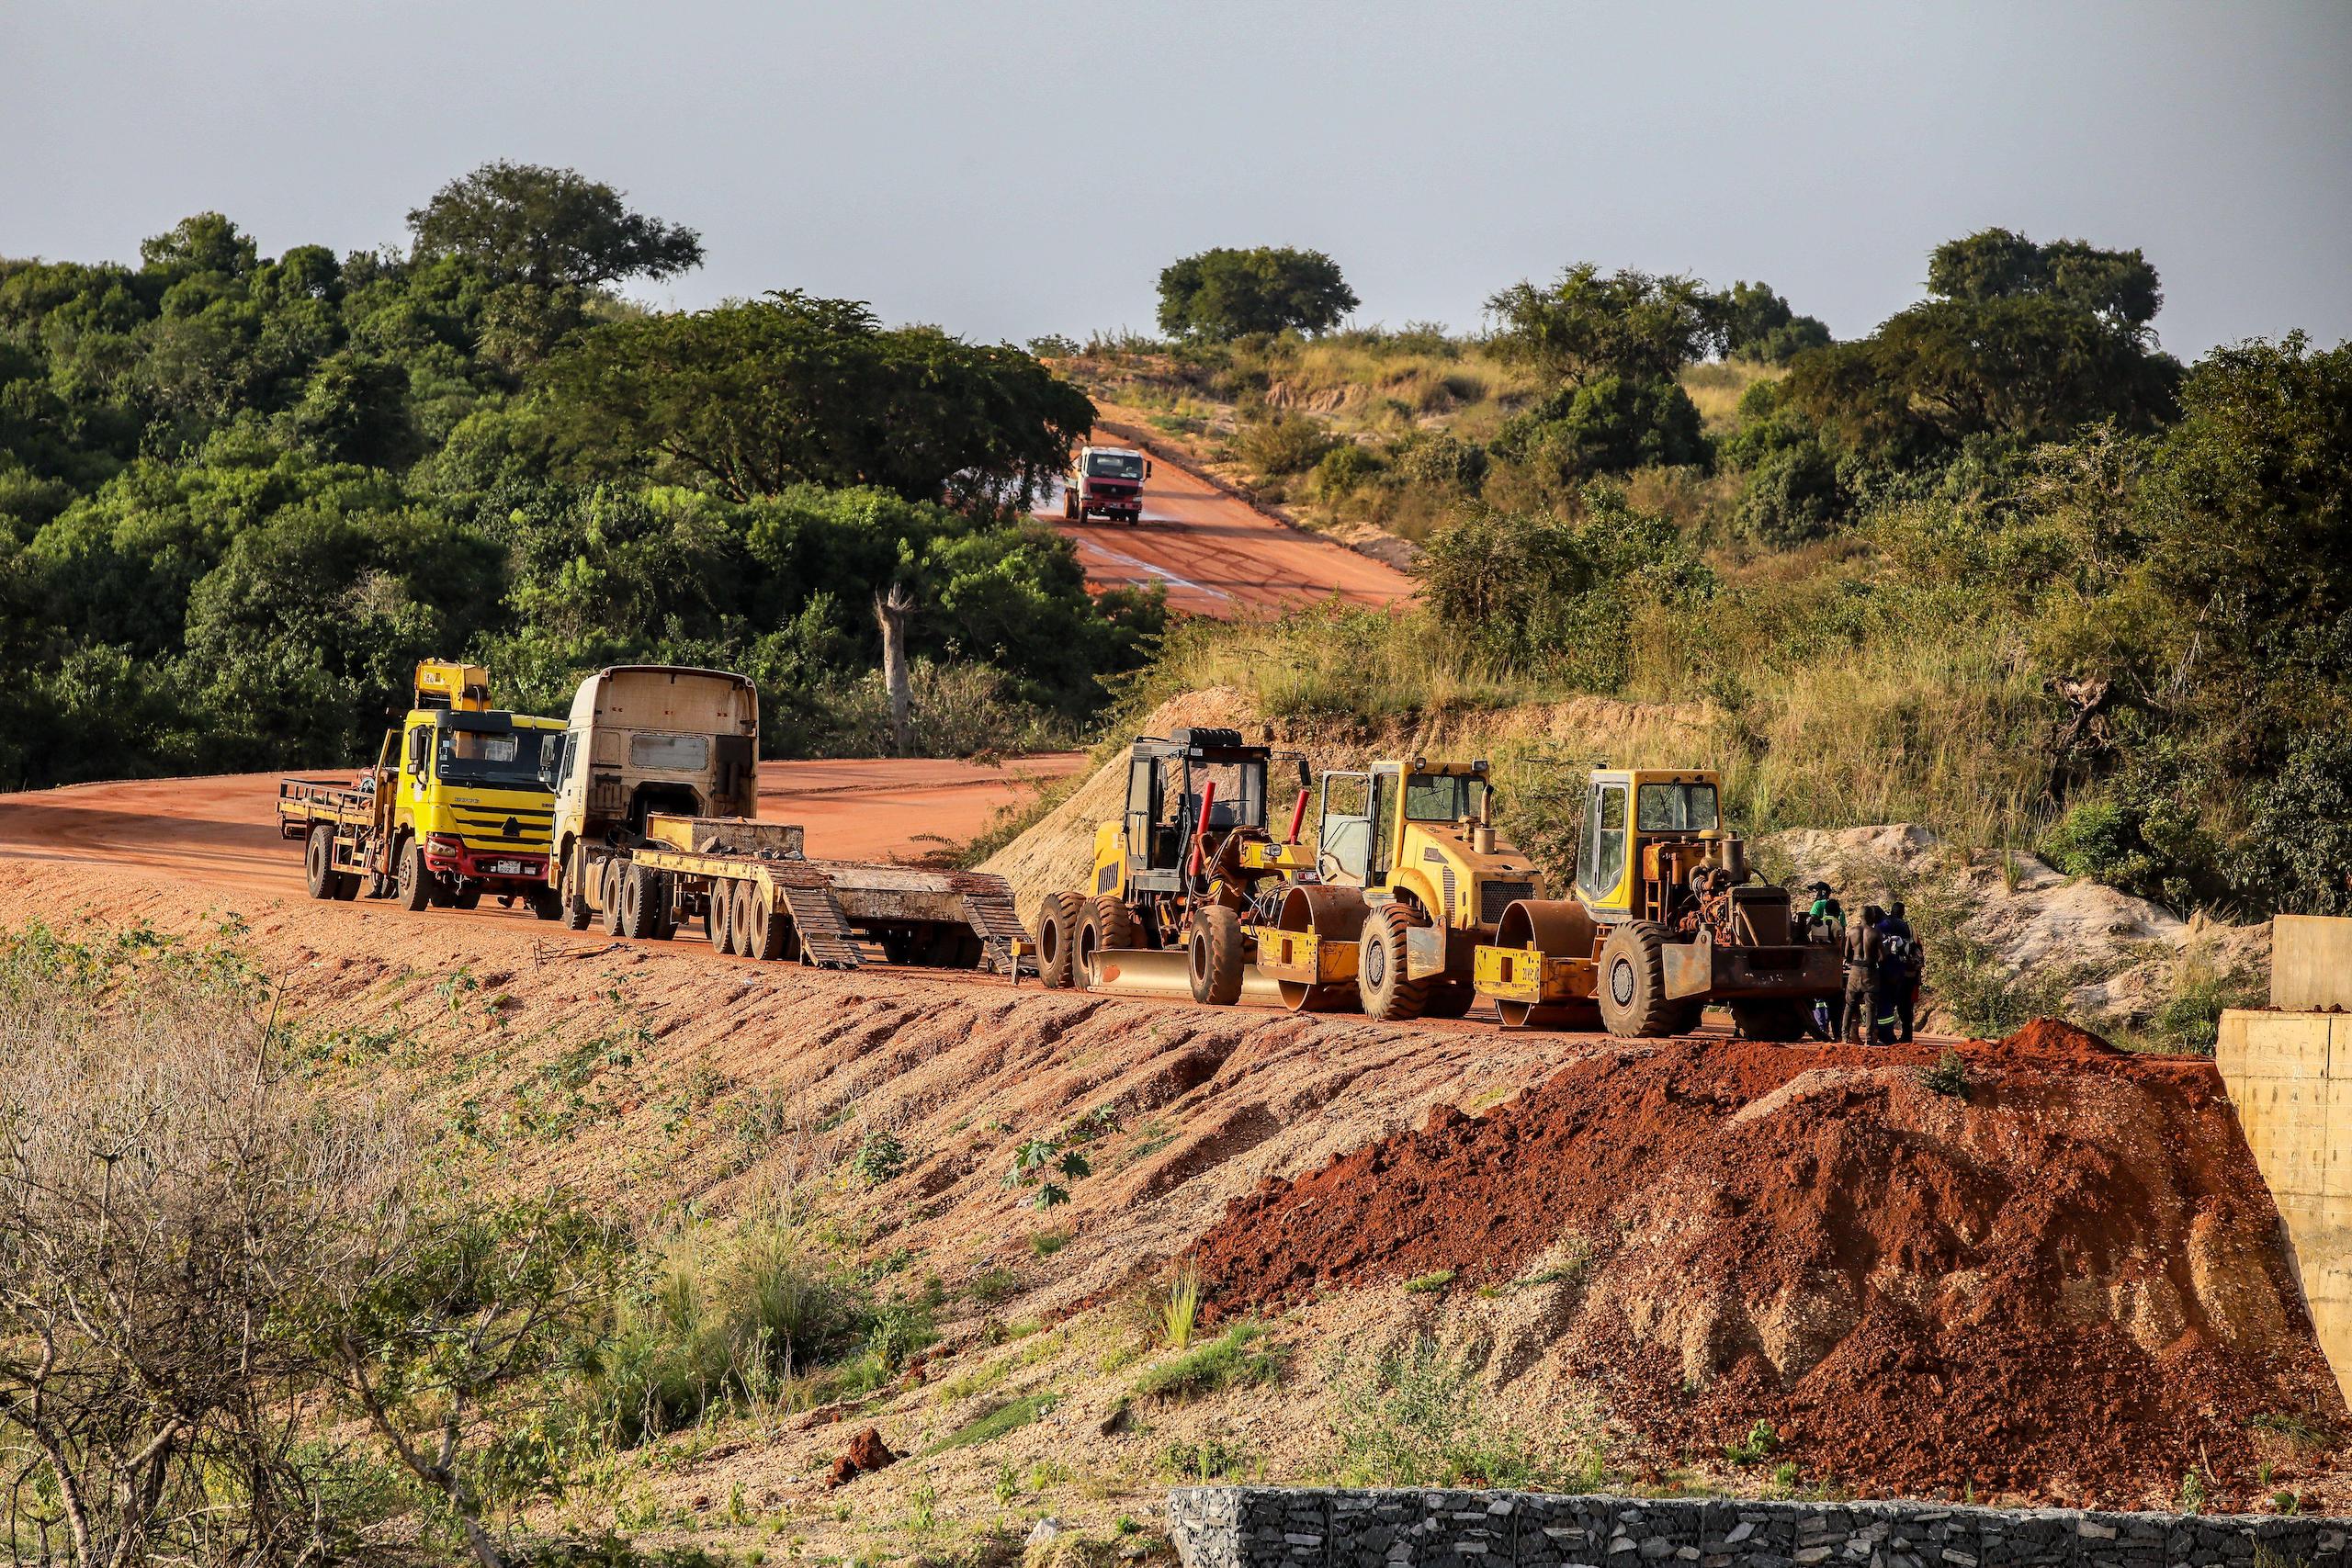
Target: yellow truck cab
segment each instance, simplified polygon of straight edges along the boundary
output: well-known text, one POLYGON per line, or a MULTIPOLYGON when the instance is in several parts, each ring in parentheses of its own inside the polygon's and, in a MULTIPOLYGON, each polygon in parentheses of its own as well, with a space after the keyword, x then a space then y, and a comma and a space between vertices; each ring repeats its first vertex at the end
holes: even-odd
POLYGON ((396 896, 411 909, 438 905, 472 908, 485 894, 525 902, 544 919, 555 918, 556 901, 546 891, 553 802, 541 775, 543 751, 562 730, 561 722, 492 709, 482 666, 426 660, 414 671, 412 708, 397 729, 387 734, 377 761, 355 782, 295 778, 281 780, 278 808, 282 837, 306 840, 306 874, 313 897, 350 899, 365 886, 371 897, 396 896))

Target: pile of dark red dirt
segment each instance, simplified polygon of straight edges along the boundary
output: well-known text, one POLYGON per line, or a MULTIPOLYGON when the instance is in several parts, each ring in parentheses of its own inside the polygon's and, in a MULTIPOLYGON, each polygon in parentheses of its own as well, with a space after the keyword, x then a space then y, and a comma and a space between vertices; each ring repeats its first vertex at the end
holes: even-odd
POLYGON ((836 1488, 854 1480, 860 1474, 876 1472, 898 1461, 899 1456, 889 1450, 876 1427, 868 1427, 856 1433, 843 1452, 837 1458, 823 1483, 827 1489, 836 1488))
POLYGON ((1702 1042, 1629 1047, 1577 1063, 1480 1119, 1441 1108, 1422 1125, 1237 1200, 1195 1253, 1222 1313, 1300 1302, 1320 1288, 1365 1286, 1451 1269, 1461 1284, 1501 1287, 1500 1303, 1550 1292, 1546 1311, 1497 1315, 1502 1331, 1538 1337, 1487 1361, 1505 1378, 1542 1369, 1599 1389, 1617 1419, 1668 1452, 1709 1451, 1769 1421, 1806 1478, 1875 1490, 2112 1502, 2174 1494, 2191 1467, 2252 1493, 2258 1416, 2291 1416, 2335 1427, 2345 1413, 2275 1239, 2277 1220, 2210 1061, 2134 1057, 2070 1026, 2041 1021, 2004 1041, 1962 1046, 1965 1089, 1927 1073, 1938 1052, 1702 1042))

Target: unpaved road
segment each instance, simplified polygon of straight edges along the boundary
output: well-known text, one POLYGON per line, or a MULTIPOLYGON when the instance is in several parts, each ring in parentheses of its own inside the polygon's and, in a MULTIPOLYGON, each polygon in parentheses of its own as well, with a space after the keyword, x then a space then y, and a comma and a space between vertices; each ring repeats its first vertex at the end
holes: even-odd
MULTIPOLYGON (((1334 597, 1360 606, 1385 606, 1409 598, 1416 586, 1411 578, 1379 561, 1272 519, 1163 457, 1154 457, 1154 471, 1144 486, 1144 519, 1136 525, 1094 519, 1078 525, 1062 519, 1062 493, 1057 486, 1038 505, 1038 513, 1076 542, 1088 580, 1102 586, 1164 586, 1171 610, 1222 618, 1267 614, 1334 597)), ((1116 434, 1099 431, 1092 439, 1104 446, 1127 445, 1116 434)))
MULTIPOLYGON (((97 784, 0 796, 0 858, 135 868, 216 887, 305 897, 300 847, 277 835, 276 809, 277 773, 97 784)), ((811 855, 835 859, 917 860, 970 839, 985 828, 998 808, 1024 800, 1030 788, 1079 769, 1085 755, 1070 751, 1014 759, 1000 768, 951 760, 862 760, 764 762, 760 771, 761 817, 802 824, 811 855)), ((388 904, 361 907, 397 914, 388 904)))

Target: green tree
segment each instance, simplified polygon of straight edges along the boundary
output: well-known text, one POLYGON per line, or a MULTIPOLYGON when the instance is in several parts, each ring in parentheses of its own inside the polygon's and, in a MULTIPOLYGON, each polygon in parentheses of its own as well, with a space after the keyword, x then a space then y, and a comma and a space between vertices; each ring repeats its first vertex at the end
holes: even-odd
POLYGON ((1815 317, 1796 315, 1787 300, 1765 284, 1742 281, 1713 296, 1713 306, 1719 327, 1723 351, 1726 356, 1783 366, 1804 349, 1826 345, 1832 339, 1827 326, 1815 317))
POLYGON ((1361 302, 1333 259, 1320 251, 1260 246, 1253 249, 1216 248, 1184 257, 1164 268, 1159 277, 1159 325, 1171 335, 1222 341, 1248 334, 1295 331, 1311 335, 1330 330, 1361 302))
POLYGON ((656 472, 673 472, 737 501, 775 494, 796 483, 881 487, 911 500, 949 499, 962 506, 999 507, 1035 493, 1092 425, 1091 401, 1019 348, 968 344, 932 327, 884 330, 865 304, 786 291, 691 314, 662 315, 598 326, 555 357, 538 380, 571 438, 590 462, 620 471, 653 454, 656 472))
POLYGON ((488 164, 442 187, 425 205, 408 213, 414 257, 422 261, 447 254, 464 257, 499 283, 525 283, 539 288, 604 288, 632 276, 663 279, 698 267, 704 255, 697 231, 631 210, 615 187, 564 169, 500 161, 488 164))
POLYGON ((1575 387, 1611 375, 1643 381, 1668 380, 1685 366, 1712 353, 1722 335, 1712 298, 1696 280, 1679 276, 1660 276, 1626 269, 1604 276, 1594 264, 1583 263, 1567 268, 1547 288, 1522 281, 1495 294, 1486 304, 1495 322, 1494 346, 1505 359, 1530 365, 1547 377, 1575 387))
POLYGON ((1505 423, 1491 449, 1510 460, 1538 466, 1565 483, 1653 465, 1704 465, 1710 457, 1698 410, 1681 387, 1671 381, 1610 375, 1564 389, 1505 423))

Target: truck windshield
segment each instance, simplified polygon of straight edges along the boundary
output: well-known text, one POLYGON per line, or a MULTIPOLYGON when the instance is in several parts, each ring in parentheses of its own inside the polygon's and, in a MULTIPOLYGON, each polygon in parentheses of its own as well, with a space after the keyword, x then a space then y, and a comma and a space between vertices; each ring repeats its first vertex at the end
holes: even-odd
POLYGON ((1139 480, 1143 475, 1143 459, 1134 454, 1097 452, 1088 456, 1085 470, 1089 477, 1139 480))
POLYGON ((1483 778, 1454 775, 1414 775, 1408 779, 1405 794, 1405 814, 1408 820, 1448 822, 1477 818, 1488 786, 1483 778))
POLYGON ((436 775, 442 782, 508 789, 544 789, 539 777, 540 737, 537 731, 516 729, 501 731, 443 728, 439 734, 436 775))
POLYGON ((1637 812, 1637 828, 1644 832, 1697 831, 1713 829, 1719 825, 1716 792, 1713 784, 1645 784, 1640 787, 1637 812))

